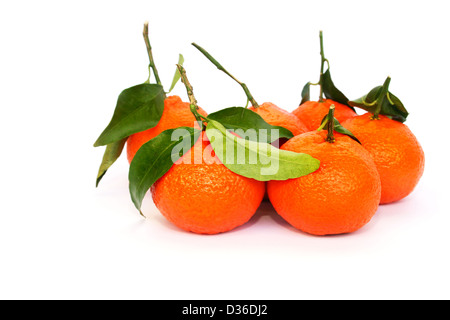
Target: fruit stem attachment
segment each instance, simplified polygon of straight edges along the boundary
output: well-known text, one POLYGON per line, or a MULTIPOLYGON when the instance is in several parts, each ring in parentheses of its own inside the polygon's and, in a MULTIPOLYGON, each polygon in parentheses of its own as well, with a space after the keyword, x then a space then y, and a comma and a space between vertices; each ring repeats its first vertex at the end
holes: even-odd
POLYGON ((330 109, 328 115, 327 132, 328 130, 326 141, 333 143, 335 142, 334 133, 335 122, 334 121, 335 106, 334 104, 330 106, 330 109))
POLYGON ((378 99, 376 100, 377 106, 373 114, 372 119, 373 120, 377 120, 379 119, 379 115, 384 102, 384 99, 389 99, 389 87, 391 80, 390 76, 388 76, 384 83, 382 87, 382 90, 378 99))
POLYGON ((191 44, 196 48, 221 71, 228 75, 230 77, 238 83, 243 89, 247 97, 248 101, 250 101, 252 105, 254 108, 258 108, 259 106, 255 99, 254 99, 245 83, 243 83, 238 80, 232 75, 215 59, 204 49, 195 43, 191 44))
POLYGON ((334 116, 335 110, 335 106, 336 105, 332 104, 327 115, 324 119, 321 125, 317 130, 318 131, 324 130, 325 126, 328 133, 327 134, 326 141, 330 143, 334 143, 335 141, 334 135, 335 127, 335 120, 334 116))
POLYGON ((207 118, 201 115, 198 111, 199 108, 197 104, 197 101, 195 97, 193 92, 193 88, 188 79, 186 73, 186 71, 182 65, 178 64, 176 65, 180 74, 182 83, 185 85, 186 89, 190 102, 190 109, 199 124, 201 124, 201 128, 203 131, 204 127, 204 121, 207 121, 207 118))
POLYGON ((320 85, 320 89, 319 102, 323 102, 324 101, 323 94, 324 94, 323 89, 323 84, 324 66, 326 61, 328 67, 329 69, 329 61, 325 58, 323 40, 323 31, 320 31, 319 35, 320 41, 320 46, 321 64, 320 79, 318 83, 320 85))
POLYGON ((144 39, 147 49, 147 51, 150 63, 149 66, 149 80, 150 78, 150 68, 152 69, 157 83, 159 85, 161 85, 161 80, 160 80, 158 72, 155 65, 152 53, 152 49, 150 43, 148 32, 148 27, 149 23, 148 21, 144 23, 143 35, 144 39))

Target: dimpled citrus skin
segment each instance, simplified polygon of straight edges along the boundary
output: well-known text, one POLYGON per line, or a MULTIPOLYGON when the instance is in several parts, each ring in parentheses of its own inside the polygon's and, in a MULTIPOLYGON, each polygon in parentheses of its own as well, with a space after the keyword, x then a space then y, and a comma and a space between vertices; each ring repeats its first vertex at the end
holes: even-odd
POLYGON ((319 128, 324 117, 328 114, 330 106, 333 104, 335 105, 335 118, 341 123, 346 120, 353 117, 357 116, 356 112, 355 112, 347 106, 326 98, 323 102, 313 101, 307 101, 301 105, 295 110, 292 113, 300 119, 305 125, 309 131, 317 130, 319 128))
POLYGON ((307 127, 294 115, 280 108, 272 103, 267 103, 267 102, 256 108, 252 107, 248 108, 261 116, 266 122, 274 126, 280 126, 285 128, 292 132, 293 135, 295 136, 309 131, 307 127))
POLYGON ((351 131, 361 142, 364 147, 372 156, 379 172, 382 186, 381 199, 381 204, 391 203, 402 199, 410 194, 414 189, 424 172, 424 164, 425 160, 422 148, 414 135, 406 125, 382 115, 379 116, 379 120, 372 120, 372 115, 368 113, 348 120, 342 124, 342 125, 351 131))
POLYGON ((202 234, 215 234, 229 231, 248 222, 255 213, 262 201, 265 190, 265 182, 243 177, 234 173, 224 166, 216 156, 204 132, 203 139, 199 139, 191 150, 184 155, 169 171, 152 186, 151 191, 155 205, 168 220, 180 228, 192 232, 202 234), (189 160, 192 164, 182 163, 189 160))
MULTIPOLYGON (((194 127, 199 128, 195 121, 196 121, 194 116, 190 110, 190 104, 182 101, 180 97, 176 96, 170 96, 164 100, 164 110, 160 120, 156 126, 143 132, 136 133, 130 136, 127 141, 127 156, 129 163, 130 163, 141 146, 161 133, 166 130, 184 126, 189 127, 194 127)), ((207 113, 203 109, 199 108, 199 113, 207 117, 207 113)))
POLYGON ((299 178, 282 181, 269 181, 268 186, 269 199, 279 215, 296 228, 314 235, 324 235, 348 233, 356 231, 369 222, 377 210, 380 198, 381 186, 379 176, 374 163, 368 152, 360 145, 350 138, 339 134, 335 134, 336 142, 330 143, 325 140, 327 134, 324 130, 320 132, 314 131, 293 138, 283 145, 281 149, 297 152, 307 153, 321 161, 320 168, 315 172, 299 178))

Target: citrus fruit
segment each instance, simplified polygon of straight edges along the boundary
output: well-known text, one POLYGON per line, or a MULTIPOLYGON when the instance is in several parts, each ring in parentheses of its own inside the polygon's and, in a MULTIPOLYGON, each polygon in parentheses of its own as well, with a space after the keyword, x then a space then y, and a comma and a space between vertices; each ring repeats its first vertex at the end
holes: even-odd
POLYGON ((302 123, 307 127, 308 131, 316 130, 320 125, 324 117, 326 116, 331 105, 335 105, 335 118, 341 123, 346 120, 353 117, 357 116, 356 112, 349 107, 329 99, 325 99, 323 102, 317 101, 307 101, 302 104, 295 110, 292 113, 299 118, 302 123))
POLYGON ((361 142, 364 147, 371 155, 377 167, 380 176, 382 188, 381 195, 381 204, 391 203, 404 198, 412 192, 420 179, 424 171, 424 153, 421 146, 416 138, 409 128, 403 123, 393 120, 383 115, 379 115, 376 120, 371 113, 367 113, 348 120, 341 125, 350 130, 361 142))
POLYGON ((370 221, 377 210, 380 198, 381 186, 379 176, 374 163, 369 153, 359 144, 347 136, 336 133, 333 144, 327 141, 327 131, 310 132, 294 137, 284 144, 281 149, 308 154, 321 161, 320 168, 313 173, 299 178, 282 181, 268 181, 268 196, 277 213, 295 228, 314 235, 326 235, 348 233, 358 230, 370 221))
MULTIPOLYGON (((127 156, 130 163, 141 146, 167 129, 172 129, 183 126, 192 127, 194 126, 198 128, 195 117, 190 110, 190 104, 182 101, 180 97, 176 96, 170 96, 164 100, 164 110, 160 120, 156 126, 144 131, 136 133, 128 137, 127 144, 127 156)), ((207 113, 203 109, 199 108, 198 112, 206 117, 207 113)))
POLYGON ((194 145, 192 149, 176 162, 169 171, 154 184, 151 189, 154 203, 161 213, 171 222, 180 228, 191 232, 203 234, 215 234, 229 231, 247 222, 254 214, 262 201, 265 190, 265 183, 260 181, 244 177, 234 173, 224 166, 216 156, 204 132, 202 135, 194 145))
POLYGON ((276 126, 280 126, 285 128, 292 132, 293 135, 295 136, 309 131, 307 127, 294 115, 280 108, 274 104, 266 102, 258 107, 249 107, 249 109, 260 115, 265 121, 271 125, 276 126))

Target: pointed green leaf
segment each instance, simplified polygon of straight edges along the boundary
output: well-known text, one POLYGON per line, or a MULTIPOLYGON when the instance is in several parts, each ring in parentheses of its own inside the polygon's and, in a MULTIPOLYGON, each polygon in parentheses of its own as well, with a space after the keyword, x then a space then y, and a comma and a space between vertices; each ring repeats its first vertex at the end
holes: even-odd
MULTIPOLYGON (((179 80, 180 80, 181 76, 179 72, 178 68, 176 68, 172 83, 171 85, 168 93, 170 93, 174 88, 179 80)), ((181 65, 182 66, 184 62, 184 58, 182 54, 179 54, 178 66, 179 65, 181 65)))
POLYGON ((127 140, 126 138, 121 140, 107 145, 106 148, 103 158, 102 162, 99 169, 96 181, 96 186, 97 188, 101 180, 106 173, 107 171, 112 165, 119 157, 121 154, 127 140))
POLYGON ((386 99, 389 104, 389 108, 390 108, 388 116, 392 119, 401 122, 405 122, 409 114, 409 113, 400 100, 393 94, 389 92, 388 91, 388 95, 389 99, 386 99), (393 105, 390 103, 392 101, 393 105))
POLYGON ((265 130, 264 133, 267 133, 267 141, 270 143, 280 138, 285 138, 289 139, 294 136, 288 129, 278 126, 273 126, 269 124, 258 114, 248 109, 241 107, 231 107, 216 112, 209 115, 208 118, 219 122, 228 129, 235 129, 233 130, 241 129, 245 131, 253 128, 252 134, 247 135, 246 138, 255 141, 261 141, 262 137, 259 130, 265 130), (278 130, 278 135, 273 137, 270 130, 278 130))
POLYGON ((232 134, 220 123, 210 119, 206 129, 206 134, 210 141, 216 155, 226 167, 237 174, 260 181, 279 180, 285 180, 295 178, 309 174, 317 170, 320 165, 320 161, 306 154, 287 151, 278 149, 267 143, 260 143, 240 138, 232 134))
POLYGON ((346 105, 354 111, 355 111, 353 107, 349 105, 349 99, 338 89, 336 87, 333 82, 331 78, 331 75, 329 69, 323 74, 322 83, 322 85, 323 91, 326 97, 327 98, 342 104, 346 105))
POLYGON ((202 131, 188 127, 181 127, 176 129, 170 129, 163 132, 142 146, 136 154, 131 163, 129 173, 129 189, 132 200, 138 210, 140 210, 144 196, 153 184, 167 172, 180 157, 190 150, 200 135, 202 131))
POLYGON ((156 126, 162 115, 164 107, 165 94, 162 86, 155 84, 149 84, 145 83, 124 90, 119 96, 114 114, 109 124, 94 144, 95 147, 106 145, 119 141, 135 133, 143 131, 156 126))
POLYGON ((335 125, 334 130, 337 132, 348 136, 360 144, 362 143, 356 138, 352 132, 341 125, 337 119, 333 119, 335 120, 335 125))
POLYGON ((377 86, 369 92, 365 98, 365 100, 367 104, 371 104, 375 102, 379 97, 382 92, 383 87, 381 86, 377 86))
POLYGON ((302 91, 302 99, 300 105, 308 101, 310 101, 310 88, 311 84, 309 81, 304 87, 302 91))
POLYGON ((394 106, 395 106, 402 112, 406 114, 408 114, 408 112, 401 101, 400 100, 400 99, 390 92, 388 92, 389 99, 390 99, 394 106))
POLYGON ((350 104, 354 107, 360 108, 365 110, 371 112, 370 110, 372 110, 372 114, 373 113, 375 109, 374 107, 369 105, 366 100, 367 96, 368 95, 366 95, 362 97, 349 102, 349 104, 350 104))

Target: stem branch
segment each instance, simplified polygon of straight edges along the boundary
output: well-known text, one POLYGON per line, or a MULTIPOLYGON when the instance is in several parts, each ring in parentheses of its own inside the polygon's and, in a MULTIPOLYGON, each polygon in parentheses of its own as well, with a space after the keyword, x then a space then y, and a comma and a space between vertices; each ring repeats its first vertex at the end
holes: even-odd
POLYGON ((193 88, 188 79, 184 67, 179 64, 176 65, 181 76, 181 80, 184 85, 185 85, 186 89, 190 102, 190 108, 196 119, 200 124, 201 122, 202 131, 204 126, 203 121, 207 121, 207 119, 198 112, 199 107, 198 107, 196 98, 195 97, 193 92, 193 88))
POLYGON ((191 44, 196 48, 218 68, 218 69, 226 74, 238 83, 243 89, 248 99, 251 103, 254 108, 258 108, 259 106, 255 99, 254 99, 245 83, 243 83, 238 80, 232 75, 215 59, 204 49, 195 43, 191 44))
POLYGON ((147 51, 150 63, 149 66, 153 71, 156 81, 158 85, 161 85, 161 80, 160 80, 158 72, 155 65, 152 53, 152 49, 150 44, 148 32, 148 22, 145 22, 144 25, 143 35, 144 39, 147 49, 147 51))
POLYGON ((319 102, 323 102, 324 101, 323 94, 323 82, 324 66, 326 61, 329 69, 329 63, 327 59, 325 58, 323 40, 323 33, 321 30, 319 34, 320 40, 320 45, 321 65, 320 78, 319 82, 320 88, 319 102))
POLYGON ((373 115, 373 119, 379 119, 379 115, 381 111, 384 101, 388 96, 390 81, 391 83, 391 78, 388 76, 383 85, 382 90, 378 99, 376 100, 377 106, 373 115))

